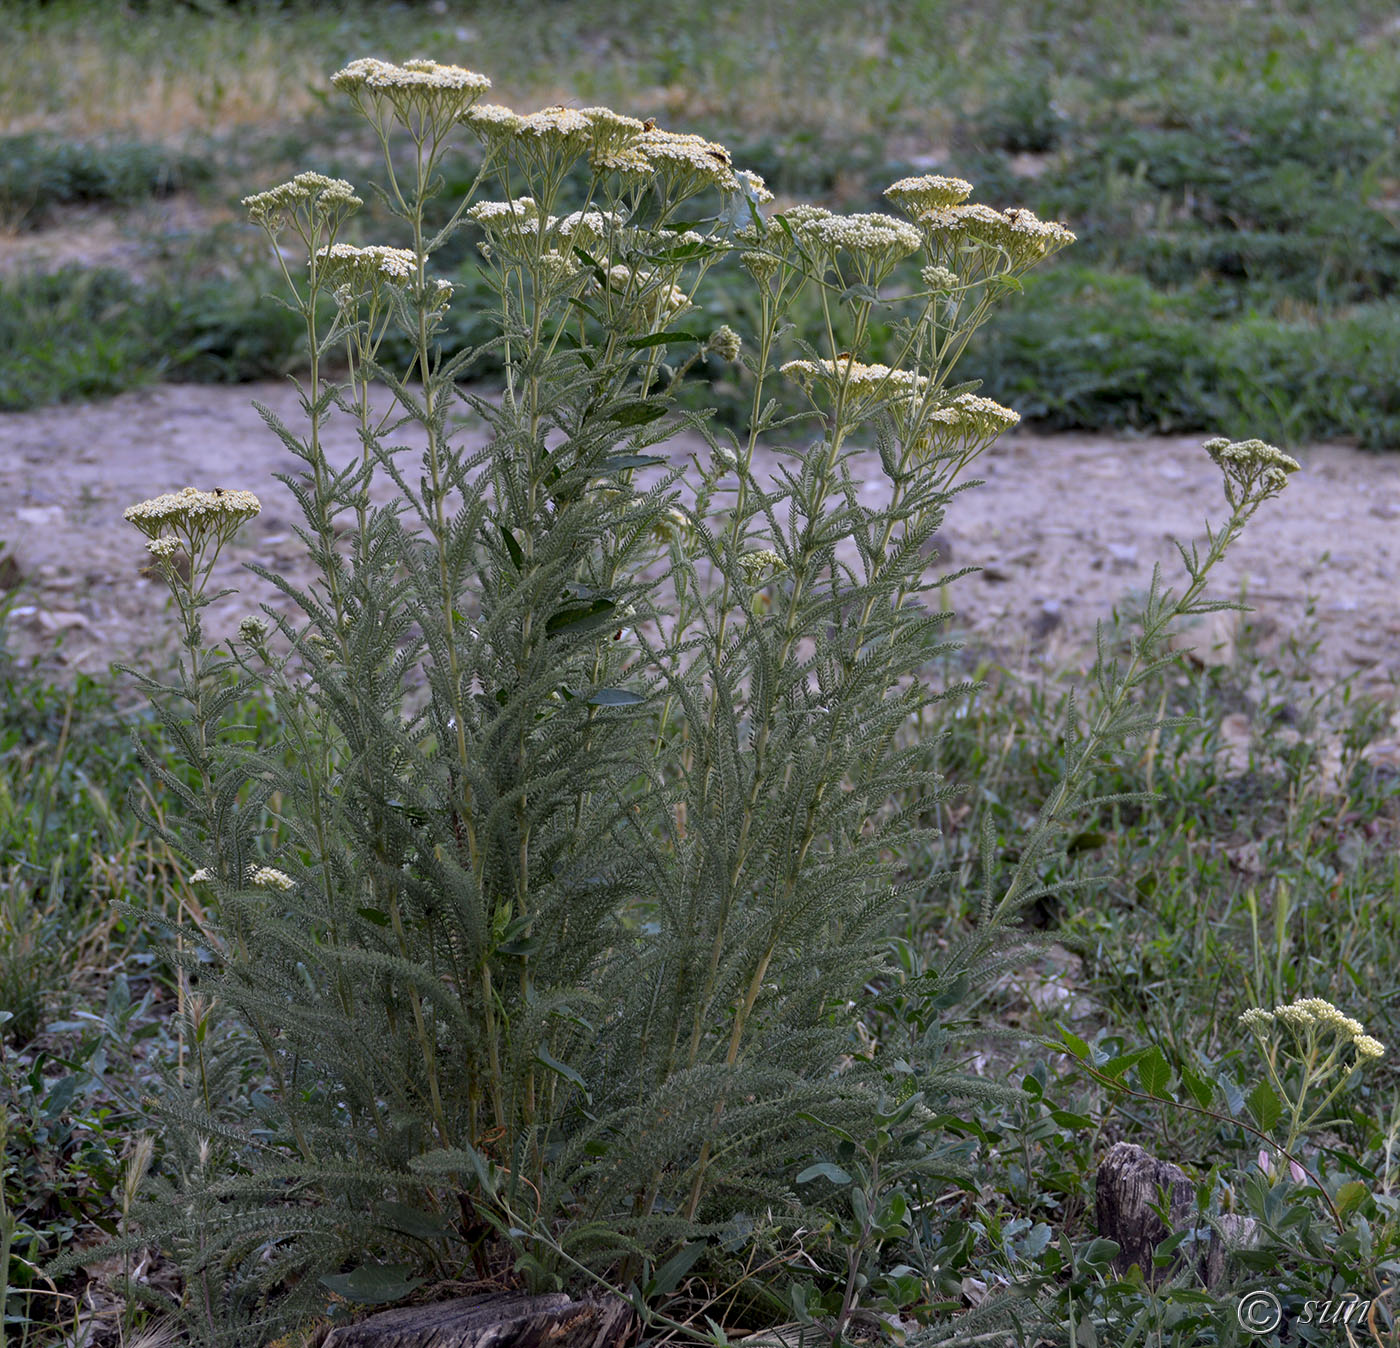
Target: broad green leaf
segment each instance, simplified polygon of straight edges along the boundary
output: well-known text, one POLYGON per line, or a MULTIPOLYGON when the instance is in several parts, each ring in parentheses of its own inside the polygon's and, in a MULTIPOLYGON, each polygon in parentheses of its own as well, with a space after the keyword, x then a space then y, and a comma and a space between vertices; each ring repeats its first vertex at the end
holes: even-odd
POLYGON ((1142 1089, 1152 1096, 1164 1097, 1172 1076, 1171 1067, 1160 1048, 1154 1045, 1138 1064, 1137 1070, 1142 1089))
POLYGON ((1204 1108, 1209 1107, 1213 1093, 1211 1085, 1188 1067, 1183 1066, 1181 1073, 1181 1081, 1198 1106, 1204 1108))
POLYGON ((1091 1267, 1105 1267, 1120 1253, 1121 1248, 1117 1242, 1107 1238, 1100 1237, 1092 1241, 1082 1254, 1082 1262, 1091 1267))
POLYGON ((1369 1195, 1369 1187, 1360 1180, 1353 1180, 1342 1185, 1335 1194, 1334 1203, 1340 1215, 1345 1219, 1362 1204, 1369 1195))
POLYGON ((365 1304, 384 1304, 400 1300, 425 1283, 427 1279, 420 1277, 411 1277, 412 1266, 405 1264, 381 1265, 368 1263, 347 1274, 325 1275, 320 1278, 321 1284, 349 1301, 365 1304))
POLYGON ((652 347, 679 342, 701 343, 703 339, 694 333, 682 330, 671 330, 637 337, 622 343, 623 346, 634 349, 652 347))
POLYGON ((552 1071, 563 1077, 579 1088, 586 1100, 591 1101, 591 1096, 582 1077, 576 1070, 552 1056, 542 1042, 536 1052, 536 1060, 552 1071))
POLYGON ((1261 1130, 1268 1133, 1282 1115, 1282 1105, 1274 1091, 1267 1081, 1260 1080, 1249 1094, 1247 1101, 1250 1112, 1261 1130))
POLYGON ((851 1177, 845 1170, 831 1162, 820 1162, 812 1165, 803 1170, 797 1177, 796 1182, 800 1184, 807 1183, 818 1178, 824 1178, 838 1185, 847 1185, 851 1183, 851 1177))
POLYGON ((667 460, 660 456, 645 454, 623 454, 609 457, 600 464, 597 471, 599 476, 625 470, 665 465, 667 460))
POLYGON ((608 415, 608 420, 621 427, 629 427, 645 425, 667 414, 667 406, 659 401, 641 400, 619 406, 608 415))
POLYGON ((376 1205, 376 1212, 386 1226, 393 1230, 425 1240, 440 1240, 453 1238, 454 1230, 440 1215, 424 1211, 406 1204, 392 1201, 385 1201, 376 1205))
POLYGON ((706 1244, 702 1239, 688 1243, 657 1270, 647 1285, 646 1294, 648 1299, 667 1296, 674 1292, 706 1249, 706 1244))
POLYGON ((596 691, 588 700, 589 705, 608 707, 632 707, 643 703, 647 700, 641 695, 624 689, 608 688, 596 691))
POLYGON ((546 623, 546 634, 550 636, 567 635, 580 636, 599 627, 609 625, 613 620, 612 615, 616 606, 612 600, 599 599, 586 606, 562 610, 551 617, 546 623))

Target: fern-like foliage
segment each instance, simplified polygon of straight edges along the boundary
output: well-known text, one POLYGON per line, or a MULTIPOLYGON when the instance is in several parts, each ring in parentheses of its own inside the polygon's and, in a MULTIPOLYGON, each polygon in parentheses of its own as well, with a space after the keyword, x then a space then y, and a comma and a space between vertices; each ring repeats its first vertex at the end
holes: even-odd
MULTIPOLYGON (((890 191, 919 223, 799 209, 765 220, 761 181, 734 172, 723 148, 598 110, 517 115, 477 105, 482 78, 453 67, 357 62, 334 77, 381 135, 405 248, 353 247, 340 240, 357 202, 348 184, 306 173, 248 203, 282 248, 299 239, 309 271, 287 279, 313 358, 298 429, 263 416, 303 469, 286 477, 317 578, 305 587, 261 569, 288 601, 222 649, 201 631, 205 578, 237 509, 202 496, 137 512, 181 607, 187 654, 172 685, 144 679, 189 774, 149 764, 164 790, 163 836, 199 869, 201 949, 186 955, 192 1056, 159 1104, 170 1145, 164 1175, 137 1217, 141 1239, 164 1242, 182 1258, 190 1326, 208 1343, 250 1344, 324 1309, 337 1274, 387 1300, 407 1267, 444 1274, 492 1272, 507 1247, 517 1272, 540 1286, 588 1275, 630 1283, 689 1239, 733 1230, 745 1212, 813 1219, 794 1177, 837 1130, 879 1127, 893 1089, 917 1126, 948 1091, 991 1088, 957 1078, 942 1008, 1024 955, 1015 914, 1035 893, 1028 868, 997 901, 990 873, 982 925, 926 980, 927 1032, 913 1077, 849 1052, 857 1000, 889 971, 891 917, 933 877, 899 878, 947 788, 914 731, 963 688, 931 685, 931 661, 947 649, 927 554, 970 462, 1015 416, 948 378, 963 343, 1015 277, 1070 237, 1025 216, 950 212, 961 185, 932 177, 890 191), (740 354, 736 334, 690 331, 698 289, 713 266, 744 266, 757 286, 761 323, 742 356, 754 391, 750 425, 691 468, 670 453, 677 430, 709 431, 674 398, 693 367, 740 354), (451 290, 430 275, 433 250, 470 223, 493 272, 504 389, 488 397, 460 385, 478 351, 443 363, 435 338, 451 290), (809 414, 782 422, 768 398, 786 306, 805 288, 819 295, 833 347, 781 368, 810 394, 809 414), (432 238, 424 225, 442 154, 466 123, 483 141, 481 183, 500 182, 503 201, 462 200, 432 238), (857 350, 877 312, 904 324, 909 369, 891 371, 835 350, 837 331, 857 350), (281 739, 261 744, 232 718, 251 695, 272 700, 281 739), (363 449, 349 464, 329 463, 321 439, 333 417, 356 424, 363 449), (924 290, 885 295, 894 263, 921 249, 924 290), (380 361, 381 343, 397 329, 415 351, 407 369, 380 361), (884 476, 867 482, 854 454, 873 438, 884 476), (758 470, 760 442, 785 456, 775 477, 758 470)), ((1117 704, 1046 814, 1046 846, 1104 736, 1137 728, 1117 704)), ((950 1170, 957 1158, 923 1137, 919 1163, 950 1170)))

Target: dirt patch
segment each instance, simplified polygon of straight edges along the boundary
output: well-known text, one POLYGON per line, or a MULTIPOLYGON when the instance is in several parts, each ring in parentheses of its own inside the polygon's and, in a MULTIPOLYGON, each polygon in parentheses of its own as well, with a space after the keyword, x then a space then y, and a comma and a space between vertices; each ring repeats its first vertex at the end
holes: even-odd
MULTIPOLYGON (((282 603, 279 595, 239 566, 250 560, 304 580, 308 573, 291 493, 272 476, 299 467, 251 405, 256 398, 296 426, 299 396, 289 383, 238 387, 160 386, 125 394, 111 401, 0 415, 0 535, 12 560, 2 577, 15 602, 9 623, 11 646, 50 669, 101 672, 114 660, 144 662, 168 644, 172 624, 163 585, 138 575, 145 561, 141 538, 120 516, 127 503, 188 484, 248 488, 260 494, 265 509, 228 551, 217 581, 241 592, 216 604, 205 622, 211 638, 226 636, 260 603, 282 603)), ((1004 438, 977 465, 985 484, 958 497, 941 536, 944 564, 982 568, 948 589, 964 635, 1014 666, 1058 667, 1085 654, 1095 629, 1131 592, 1144 590, 1158 561, 1172 583, 1182 574, 1171 540, 1200 538, 1204 521, 1224 515, 1218 475, 1197 438, 1036 437, 1023 434, 1004 438)), ((1304 466, 1281 498, 1265 506, 1220 571, 1216 595, 1245 598, 1256 609, 1255 628, 1277 639, 1316 633, 1318 668, 1333 677, 1352 677, 1363 691, 1394 696, 1400 676, 1400 460, 1326 445, 1301 454, 1304 466)), ((1193 641, 1208 659, 1228 655, 1234 617, 1202 628, 1193 641)), ((333 424, 325 440, 333 461, 347 461, 359 452, 352 427, 333 424)), ((680 437, 668 446, 674 456, 709 452, 694 437, 680 437)), ((887 487, 872 454, 866 489, 876 501, 887 487)), ((764 458, 761 473, 777 466, 774 454, 764 458)))

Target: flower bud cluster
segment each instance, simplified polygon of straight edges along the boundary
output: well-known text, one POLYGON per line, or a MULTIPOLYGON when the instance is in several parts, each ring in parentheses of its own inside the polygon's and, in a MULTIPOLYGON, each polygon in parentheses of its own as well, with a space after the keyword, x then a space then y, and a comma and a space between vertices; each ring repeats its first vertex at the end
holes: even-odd
POLYGON ((1272 1012, 1261 1008, 1249 1008, 1239 1018, 1239 1022, 1253 1033, 1261 1037, 1280 1024, 1298 1033, 1314 1030, 1327 1030, 1339 1037, 1350 1041, 1360 1059, 1378 1059, 1384 1055, 1385 1047, 1366 1032, 1360 1022, 1344 1014, 1333 1004, 1321 998, 1308 998, 1275 1007, 1272 1012))

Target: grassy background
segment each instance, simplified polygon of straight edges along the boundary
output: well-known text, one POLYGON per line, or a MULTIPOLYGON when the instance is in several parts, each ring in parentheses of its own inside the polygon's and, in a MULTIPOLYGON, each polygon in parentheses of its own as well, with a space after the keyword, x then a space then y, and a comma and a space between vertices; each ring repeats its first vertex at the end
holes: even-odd
MULTIPOLYGON (((295 333, 260 299, 273 282, 235 208, 239 196, 310 166, 368 185, 376 175, 372 149, 325 77, 351 56, 431 54, 491 73, 500 99, 519 106, 600 102, 717 136, 781 195, 849 209, 878 208, 882 188, 902 173, 936 170, 971 178, 978 198, 1067 220, 1081 241, 993 322, 966 358, 966 373, 1047 428, 1211 430, 1297 442, 1346 436, 1377 450, 1400 444, 1397 328, 1388 308, 1400 273, 1400 74, 1391 9, 1383 4, 1154 6, 1128 14, 1097 3, 862 3, 834 9, 808 0, 694 6, 636 0, 417 5, 148 4, 109 9, 61 2, 4 6, 21 59, 0 69, 0 222, 16 236, 108 211, 145 237, 155 259, 126 284, 76 266, 41 284, 14 267, 0 283, 0 327, 17 353, 0 376, 0 409, 113 391, 152 378, 243 380, 282 372, 296 361, 295 333), (166 235, 157 202, 176 192, 199 201, 208 228, 166 235)), ((744 319, 747 281, 737 269, 717 274, 709 303, 715 321, 744 319)), ((448 260, 470 297, 474 271, 466 246, 448 260)), ((474 334, 469 303, 460 302, 456 341, 474 334)), ((361 221, 367 238, 381 238, 371 211, 361 221)))

